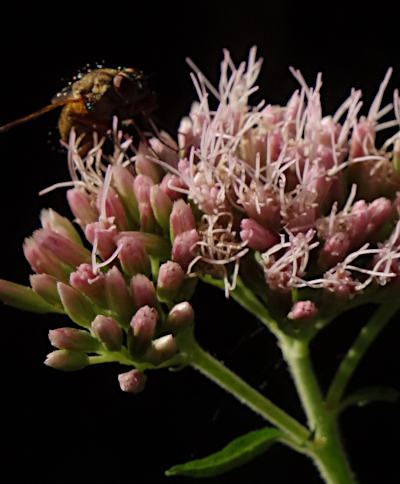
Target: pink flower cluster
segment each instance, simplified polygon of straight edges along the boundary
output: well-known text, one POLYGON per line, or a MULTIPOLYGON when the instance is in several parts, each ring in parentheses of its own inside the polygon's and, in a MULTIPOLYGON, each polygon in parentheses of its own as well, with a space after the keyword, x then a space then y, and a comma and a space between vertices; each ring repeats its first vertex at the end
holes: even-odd
POLYGON ((391 104, 380 108, 391 71, 387 73, 366 116, 361 116, 361 92, 354 89, 333 116, 323 116, 320 102, 321 76, 317 77, 315 87, 309 88, 299 71, 291 70, 300 86, 283 106, 249 103, 262 62, 252 48, 247 62, 235 67, 228 53, 224 52, 218 89, 214 88, 195 66, 192 76, 198 99, 179 126, 177 143, 164 132, 137 147, 114 126, 111 132, 113 152, 103 149, 104 140, 94 138, 93 147, 82 157, 73 130, 67 148, 71 181, 50 187, 68 186, 67 199, 72 212, 86 239, 85 244, 72 223, 52 210, 42 211, 42 227, 24 242, 24 253, 35 274, 30 278, 33 291, 56 310, 65 312, 84 329, 64 328, 50 331, 50 342, 57 348, 45 361, 51 366, 66 370, 82 368, 94 357, 115 352, 126 362, 131 362, 136 368, 119 376, 121 389, 137 393, 144 387, 146 369, 171 362, 179 350, 175 336, 193 323, 193 311, 188 301, 193 293, 198 275, 209 274, 224 281, 226 294, 235 289, 238 276, 262 298, 277 294, 286 297, 295 289, 300 300, 287 307, 288 320, 312 319, 326 295, 347 299, 368 290, 374 291, 397 280, 400 273, 400 175, 400 132, 388 137, 380 148, 376 147, 376 134, 379 130, 398 128, 400 124, 400 101, 396 90, 391 104), (209 94, 217 99, 216 109, 210 107, 209 94), (392 110, 395 119, 380 122, 392 110), (303 301, 301 288, 306 288, 308 296, 303 301))

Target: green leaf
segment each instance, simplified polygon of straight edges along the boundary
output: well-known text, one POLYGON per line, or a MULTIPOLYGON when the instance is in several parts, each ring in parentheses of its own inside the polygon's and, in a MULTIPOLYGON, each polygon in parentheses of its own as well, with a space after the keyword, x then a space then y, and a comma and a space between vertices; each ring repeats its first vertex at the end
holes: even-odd
POLYGON ((0 299, 6 304, 22 310, 38 313, 47 313, 51 312, 64 313, 61 309, 57 308, 46 301, 29 287, 8 281, 0 279, 0 299))
POLYGON ((218 475, 240 466, 250 461, 268 449, 283 433, 278 429, 271 427, 267 427, 262 429, 250 432, 235 439, 219 451, 204 458, 191 461, 184 464, 175 465, 166 471, 166 476, 183 475, 194 477, 206 477, 218 475))

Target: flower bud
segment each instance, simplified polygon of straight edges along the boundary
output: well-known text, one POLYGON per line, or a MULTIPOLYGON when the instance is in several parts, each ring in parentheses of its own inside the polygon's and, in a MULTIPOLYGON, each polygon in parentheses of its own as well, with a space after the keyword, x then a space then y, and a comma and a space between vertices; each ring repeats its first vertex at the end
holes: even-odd
POLYGON ((154 153, 150 151, 150 149, 142 143, 140 143, 137 155, 135 157, 135 167, 136 171, 139 175, 143 175, 151 179, 154 183, 158 183, 162 176, 162 172, 159 166, 150 159, 154 157, 154 153))
POLYGON ((185 277, 185 273, 180 265, 177 262, 169 261, 160 266, 158 274, 157 287, 157 293, 160 298, 165 301, 169 301, 176 300, 181 286, 183 281, 185 277))
POLYGON ((93 352, 97 350, 100 345, 99 341, 90 335, 88 331, 68 327, 64 328, 59 328, 49 331, 49 340, 53 346, 60 349, 64 349, 88 352, 93 352))
POLYGON ((169 334, 152 341, 150 346, 146 352, 144 356, 144 360, 149 362, 156 366, 157 366, 163 362, 168 360, 174 356, 178 351, 178 347, 172 334, 169 334))
POLYGON ((138 370, 134 369, 128 372, 119 374, 118 377, 120 387, 122 391, 135 394, 143 391, 147 378, 147 376, 143 373, 138 370))
POLYGON ((248 219, 244 218, 241 222, 241 229, 240 236, 243 241, 247 241, 249 247, 261 252, 265 251, 280 241, 280 240, 267 229, 262 226, 252 219, 248 219))
POLYGON ((69 239, 64 237, 50 229, 39 229, 33 233, 32 237, 40 249, 41 250, 53 255, 63 263, 71 267, 75 267, 84 262, 90 263, 91 259, 91 254, 87 249, 69 239))
POLYGON ((148 306, 157 308, 159 304, 157 299, 156 292, 153 282, 148 279, 144 274, 138 274, 133 276, 130 282, 130 287, 133 303, 136 309, 138 309, 143 306, 148 306))
POLYGON ((91 324, 91 327, 93 331, 106 347, 110 351, 119 351, 121 348, 123 340, 123 334, 121 329, 113 318, 102 315, 97 315, 91 324))
POLYGON ((196 257, 198 249, 197 248, 197 244, 199 240, 199 236, 196 230, 194 229, 177 235, 174 241, 172 251, 172 260, 180 264, 182 269, 186 271, 191 261, 196 257))
POLYGON ((129 169, 120 165, 113 165, 113 176, 112 183, 117 192, 124 207, 126 214, 134 225, 134 228, 138 228, 140 224, 139 212, 138 207, 138 202, 134 193, 134 177, 129 170, 129 169))
POLYGON ((62 349, 51 352, 47 356, 47 358, 44 363, 48 366, 59 370, 66 371, 74 371, 82 369, 89 365, 89 359, 86 353, 81 352, 72 350, 62 349))
POLYGON ((149 255, 154 256, 161 259, 165 259, 169 258, 171 247, 167 239, 166 238, 152 233, 148 233, 139 231, 133 231, 129 232, 120 232, 117 240, 125 235, 127 235, 132 238, 133 236, 141 242, 149 255))
POLYGON ((62 216, 55 211, 51 209, 42 209, 40 216, 41 223, 43 228, 46 228, 51 230, 79 245, 82 245, 82 241, 77 231, 73 225, 70 220, 62 216))
POLYGON ((103 186, 103 189, 99 192, 96 203, 97 203, 97 208, 100 213, 103 202, 105 207, 105 213, 101 215, 105 218, 113 218, 113 222, 116 226, 118 230, 128 230, 128 224, 127 219, 124 208, 120 200, 118 195, 114 189, 110 185, 107 189, 107 193, 103 193, 105 186, 103 186))
POLYGON ((113 254, 116 249, 116 237, 118 232, 116 226, 109 221, 95 221, 97 222, 89 223, 85 228, 85 235, 88 241, 94 246, 96 242, 97 251, 100 256, 103 260, 107 260, 113 254))
POLYGON ((34 274, 29 276, 32 289, 40 296, 44 299, 51 304, 55 306, 62 307, 62 303, 59 295, 57 289, 57 280, 52 276, 48 274, 34 274))
POLYGON ((71 210, 77 222, 83 230, 87 224, 97 221, 99 215, 94 203, 94 201, 90 194, 86 192, 83 188, 74 188, 67 191, 67 199, 71 210))
POLYGON ((157 155, 163 161, 171 166, 176 168, 178 163, 178 147, 174 139, 165 131, 161 131, 157 137, 150 138, 149 143, 152 149, 157 155))
POLYGON ((151 275, 151 265, 150 260, 142 242, 132 233, 126 232, 117 238, 117 247, 120 249, 118 253, 118 259, 120 260, 122 269, 128 276, 132 276, 138 273, 142 273, 147 275, 151 275))
POLYGON ((148 306, 143 306, 134 315, 130 323, 130 330, 128 336, 128 348, 133 356, 140 356, 145 352, 151 341, 154 335, 158 318, 158 314, 156 310, 148 306))
POLYGON ((153 212, 156 220, 165 233, 168 233, 169 229, 169 219, 172 208, 172 201, 165 192, 161 189, 159 185, 153 185, 150 190, 150 201, 153 212))
POLYGON ((185 301, 174 306, 169 313, 165 322, 163 326, 163 329, 170 331, 175 334, 175 333, 192 325, 194 321, 194 311, 192 307, 189 302, 185 301))
POLYGON ((134 309, 130 294, 124 279, 118 268, 114 266, 105 274, 105 290, 108 306, 111 310, 121 318, 121 324, 127 326, 132 316, 134 309))
POLYGON ((80 291, 92 301, 103 307, 107 306, 105 292, 105 277, 103 273, 94 274, 91 264, 81 264, 76 271, 70 274, 70 282, 71 286, 80 291))
POLYGON ((138 175, 134 181, 134 190, 136 197, 138 201, 138 206, 140 217, 140 227, 141 231, 148 232, 153 232, 155 227, 155 220, 153 212, 150 201, 150 189, 154 184, 152 180, 148 176, 142 175, 138 175))
POLYGON ((75 289, 61 282, 57 283, 57 289, 66 312, 73 321, 80 326, 89 327, 91 322, 95 317, 95 313, 92 305, 88 299, 75 289))
POLYGON ((189 204, 185 203, 181 198, 173 203, 172 210, 170 216, 170 227, 171 241, 173 242, 176 236, 188 231, 195 229, 196 225, 193 213, 191 208, 189 204))
POLYGON ((318 310, 313 302, 309 300, 304 301, 297 301, 293 306, 291 310, 288 314, 287 317, 292 320, 302 320, 307 319, 314 316, 318 313, 318 310))
POLYGON ((46 273, 52 276, 59 281, 68 282, 69 275, 73 268, 62 263, 55 255, 40 247, 37 241, 32 237, 24 239, 23 250, 25 257, 34 271, 39 274, 46 273))
POLYGON ((175 201, 181 198, 183 193, 182 191, 188 189, 182 178, 168 172, 163 178, 159 186, 164 191, 171 201, 175 201))

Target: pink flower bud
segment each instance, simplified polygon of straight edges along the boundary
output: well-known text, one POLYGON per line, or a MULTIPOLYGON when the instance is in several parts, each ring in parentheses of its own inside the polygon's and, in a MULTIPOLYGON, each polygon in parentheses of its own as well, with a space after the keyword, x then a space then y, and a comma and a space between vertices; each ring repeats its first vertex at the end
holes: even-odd
POLYGON ((141 355, 145 352, 151 341, 154 335, 158 318, 158 314, 156 310, 148 306, 142 306, 134 315, 130 323, 130 330, 128 336, 128 348, 132 355, 137 356, 141 355))
POLYGON ((133 276, 130 282, 130 287, 133 303, 137 310, 143 306, 148 306, 157 308, 159 304, 157 299, 156 292, 153 282, 148 279, 144 274, 138 274, 133 276))
POLYGON ((369 219, 368 226, 368 232, 371 233, 375 231, 381 227, 388 220, 391 215, 392 210, 391 203, 389 200, 383 197, 380 197, 369 204, 368 209, 368 215, 369 219))
POLYGON ((91 265, 86 263, 80 265, 75 272, 70 274, 70 285, 81 292, 91 300, 97 304, 103 307, 107 306, 105 292, 105 278, 103 273, 94 274, 91 265))
POLYGON ((344 259, 348 252, 350 248, 350 242, 349 235, 344 232, 337 232, 328 237, 323 247, 320 252, 318 262, 319 260, 319 265, 322 270, 326 270, 344 259))
POLYGON ((91 324, 91 327, 93 331, 106 347, 110 351, 119 351, 121 348, 123 340, 123 334, 121 329, 113 318, 102 315, 97 315, 91 324))
POLYGON ((74 188, 67 191, 67 199, 72 212, 75 218, 77 223, 84 229, 86 225, 92 222, 97 221, 99 215, 97 210, 95 206, 94 200, 91 195, 81 188, 74 188))
POLYGON ((120 249, 118 253, 118 259, 120 260, 123 271, 129 276, 139 273, 150 275, 151 271, 151 267, 150 260, 142 242, 132 233, 126 232, 118 238, 117 247, 120 249))
POLYGON ((116 226, 107 221, 108 222, 101 221, 97 221, 87 225, 85 229, 85 235, 88 241, 93 245, 96 243, 98 253, 103 260, 107 260, 113 254, 116 249, 116 242, 117 230, 116 226))
POLYGON ((29 276, 32 289, 40 296, 52 305, 62 307, 62 303, 57 290, 57 279, 50 275, 46 274, 35 274, 29 276))
POLYGON ((179 160, 178 157, 178 147, 175 141, 169 134, 162 130, 157 137, 150 138, 149 143, 151 147, 160 159, 172 166, 176 168, 179 160))
POLYGON ((265 251, 280 241, 280 240, 267 229, 262 226, 252 219, 242 219, 241 224, 241 229, 240 236, 242 240, 247 241, 249 247, 261 252, 265 251))
POLYGON ((113 173, 112 184, 117 192, 127 214, 136 229, 140 224, 138 204, 133 188, 134 184, 134 177, 128 168, 118 165, 113 165, 113 173))
POLYGON ((194 311, 192 307, 189 302, 185 301, 174 306, 169 313, 163 327, 165 330, 170 331, 175 334, 175 333, 192 325, 194 321, 194 311))
POLYGON ((135 394, 143 391, 147 379, 146 375, 138 370, 134 369, 128 372, 119 374, 118 377, 120 387, 122 391, 135 394))
POLYGON ((302 320, 307 319, 314 316, 318 313, 318 309, 312 301, 307 300, 305 301, 297 301, 293 306, 291 310, 288 314, 287 317, 292 320, 302 320))
POLYGON ((175 201, 181 198, 183 194, 181 190, 187 189, 185 182, 179 177, 171 173, 167 173, 163 178, 159 186, 166 194, 170 199, 170 200, 175 201))
POLYGON ((350 143, 350 153, 349 158, 352 159, 357 157, 361 157, 369 154, 373 150, 375 142, 375 134, 376 136, 374 125, 372 122, 364 118, 354 127, 350 143))
POLYGON ((114 265, 105 275, 105 291, 109 309, 115 313, 121 320, 121 324, 127 327, 134 311, 133 305, 129 291, 125 281, 120 271, 114 265))
POLYGON ((59 328, 49 331, 49 339, 52 345, 56 348, 89 352, 93 352, 97 350, 100 345, 99 341, 91 336, 88 331, 68 327, 66 328, 59 328))
POLYGON ((140 227, 142 231, 146 232, 150 232, 154 231, 155 225, 155 220, 150 200, 150 189, 154 184, 152 180, 147 176, 143 175, 139 175, 135 178, 134 185, 134 190, 136 197, 138 201, 138 206, 140 217, 140 227))
POLYGON ((66 312, 73 321, 80 326, 89 327, 91 322, 95 318, 95 313, 92 305, 89 300, 82 295, 79 291, 61 282, 57 283, 57 289, 66 312))
POLYGON ((48 366, 59 370, 66 371, 74 371, 82 369, 89 365, 89 359, 86 353, 81 352, 72 350, 63 349, 54 351, 47 355, 47 358, 44 363, 48 366))
POLYGON ((103 193, 103 190, 100 191, 96 201, 98 211, 101 212, 101 206, 103 203, 103 198, 105 195, 105 214, 102 214, 103 217, 108 218, 113 218, 113 222, 116 226, 118 230, 128 230, 128 223, 124 208, 122 204, 116 191, 110 186, 107 190, 106 194, 103 193))
POLYGON ((84 262, 91 262, 91 253, 85 248, 49 229, 39 229, 33 233, 32 237, 35 241, 40 249, 55 256, 57 258, 63 263, 71 267, 75 267, 84 262))
POLYGON ((194 229, 177 235, 174 241, 172 251, 172 260, 180 264, 183 270, 187 270, 190 263, 196 256, 198 251, 197 244, 199 240, 199 236, 196 230, 194 229))
POLYGON ((174 240, 176 236, 196 228, 196 224, 192 210, 189 204, 185 203, 181 198, 173 203, 172 210, 170 216, 170 225, 171 241, 175 241, 174 240))
POLYGON ((156 234, 143 232, 139 231, 132 231, 130 232, 119 232, 117 240, 126 235, 137 238, 143 245, 149 255, 154 256, 161 259, 165 259, 169 258, 171 247, 169 242, 166 238, 156 234))
POLYGON ((154 158, 154 153, 146 146, 142 143, 140 143, 138 152, 135 158, 135 170, 139 175, 143 175, 151 179, 154 183, 158 183, 162 176, 162 172, 160 168, 157 164, 152 161, 152 158, 154 158))
POLYGON ((43 228, 50 229, 53 231, 79 245, 82 245, 82 241, 78 233, 72 223, 67 218, 62 216, 55 211, 51 209, 42 209, 40 216, 41 223, 43 228))
POLYGON ((172 201, 165 192, 161 189, 159 185, 153 185, 150 190, 150 201, 153 212, 156 220, 165 233, 168 233, 169 229, 169 219, 172 208, 172 201))
POLYGON ((145 361, 149 362, 156 366, 157 366, 163 362, 168 360, 174 356, 178 351, 178 347, 173 336, 174 335, 169 334, 152 341, 150 346, 146 352, 144 356, 145 361))
POLYGON ((180 265, 177 262, 169 261, 160 266, 158 275, 157 286, 157 293, 160 298, 164 300, 175 300, 178 294, 183 282, 185 277, 185 273, 180 265))
POLYGON ((256 196, 254 192, 249 192, 244 200, 243 205, 248 217, 254 220, 267 229, 274 231, 280 228, 281 216, 280 211, 281 209, 280 202, 276 194, 265 194, 262 203, 256 203, 256 196))

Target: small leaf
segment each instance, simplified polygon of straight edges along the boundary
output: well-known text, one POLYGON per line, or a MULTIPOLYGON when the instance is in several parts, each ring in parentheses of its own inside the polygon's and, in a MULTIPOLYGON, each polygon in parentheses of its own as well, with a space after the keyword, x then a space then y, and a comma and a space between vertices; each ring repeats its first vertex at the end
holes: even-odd
POLYGON ((218 475, 240 466, 250 461, 268 449, 273 442, 283 435, 281 431, 272 427, 267 427, 262 429, 250 432, 235 439, 219 451, 204 458, 190 461, 184 464, 179 464, 172 467, 166 471, 166 476, 181 475, 185 475, 193 477, 206 477, 218 475))
POLYGON ((0 299, 6 304, 22 310, 38 313, 47 313, 52 312, 63 313, 64 311, 50 304, 46 301, 29 287, 8 281, 4 280, 0 280, 0 299))

